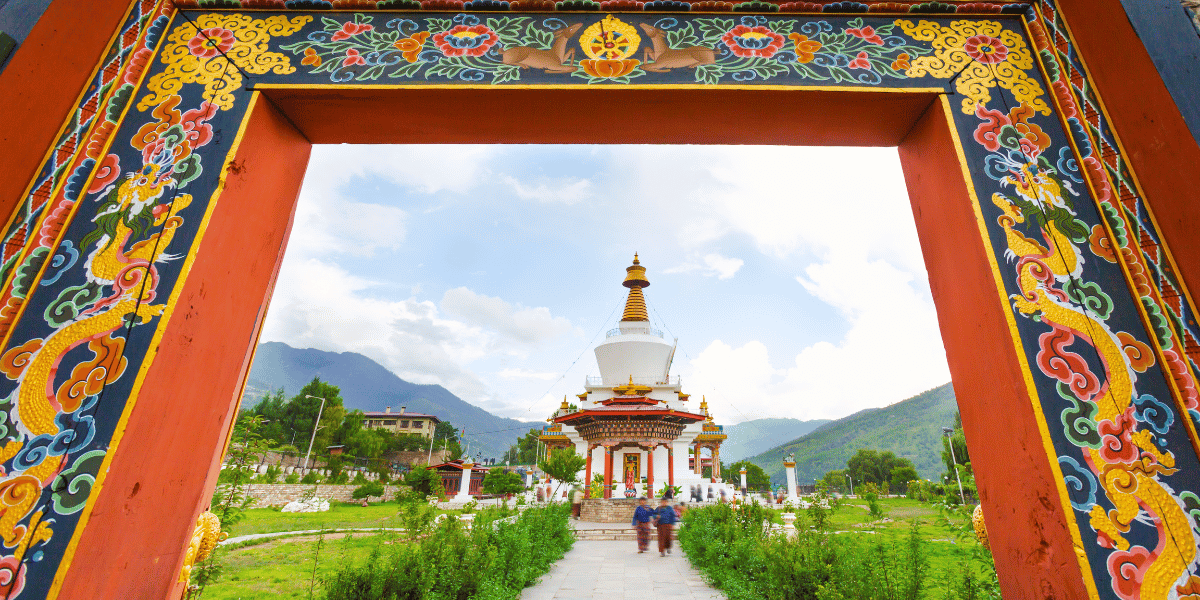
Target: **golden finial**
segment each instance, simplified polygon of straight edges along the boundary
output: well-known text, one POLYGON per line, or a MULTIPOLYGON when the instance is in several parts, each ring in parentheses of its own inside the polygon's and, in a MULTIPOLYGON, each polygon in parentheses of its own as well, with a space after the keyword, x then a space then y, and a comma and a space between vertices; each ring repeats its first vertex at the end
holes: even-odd
POLYGON ((630 289, 622 319, 622 321, 649 321, 648 314, 643 294, 641 289, 650 285, 645 275, 646 269, 641 265, 636 252, 632 265, 627 268, 627 275, 622 285, 630 289))
POLYGON ((563 401, 560 407, 560 409, 564 410, 568 410, 569 406, 566 395, 564 395, 563 401))

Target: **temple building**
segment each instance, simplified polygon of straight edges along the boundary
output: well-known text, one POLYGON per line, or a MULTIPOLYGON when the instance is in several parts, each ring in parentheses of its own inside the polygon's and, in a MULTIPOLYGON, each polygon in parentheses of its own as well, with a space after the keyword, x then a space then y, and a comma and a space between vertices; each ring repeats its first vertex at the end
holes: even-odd
POLYGON ((636 254, 623 283, 629 290, 621 321, 595 349, 600 376, 588 377, 575 405, 565 399, 540 438, 550 448, 573 446, 587 461, 582 477, 590 491, 592 479, 599 474, 604 483, 604 497, 659 496, 666 486, 678 486, 686 492, 692 485, 709 488, 722 483, 719 462, 719 447, 725 437, 720 426, 713 423, 705 400, 698 404, 683 392, 679 376, 669 375, 677 343, 665 341, 661 332, 650 327, 643 291, 650 284, 636 254), (709 477, 702 477, 705 465, 713 467, 709 477), (711 458, 701 457, 706 448, 711 458))

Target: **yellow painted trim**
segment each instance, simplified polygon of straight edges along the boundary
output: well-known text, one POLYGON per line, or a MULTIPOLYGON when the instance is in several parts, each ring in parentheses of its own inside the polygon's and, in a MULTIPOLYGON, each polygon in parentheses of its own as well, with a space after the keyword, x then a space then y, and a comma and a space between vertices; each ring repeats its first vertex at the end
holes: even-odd
POLYGON ((1000 300, 1001 310, 1007 322, 1016 356, 1022 371, 1026 392, 1031 401, 1043 447, 1053 474, 1060 501, 1074 545, 1075 554, 1080 564, 1085 585, 1091 600, 1100 600, 1090 563, 1085 551, 1075 515, 1053 445, 1027 356, 1009 302, 1008 295, 1003 283, 1003 276, 996 261, 994 248, 990 237, 959 134, 954 124, 954 114, 947 95, 942 95, 939 100, 947 120, 971 201, 980 235, 986 249, 986 254, 1000 300))
POLYGON ((938 87, 900 88, 832 86, 755 85, 659 84, 590 85, 586 83, 574 84, 525 84, 521 85, 461 84, 385 84, 381 85, 359 84, 320 84, 316 85, 302 84, 262 83, 253 85, 254 90, 290 89, 311 90, 393 89, 574 89, 607 90, 641 89, 656 90, 668 89, 725 90, 740 90, 805 91, 830 91, 841 92, 945 94, 948 90, 938 87))
MULTIPOLYGON (((6 333, 0 340, 0 348, 6 349, 28 305, 52 261, 45 260, 32 281, 29 290, 17 310, 6 333)), ((102 163, 98 160, 86 179, 79 198, 71 205, 70 210, 51 247, 57 249, 66 235, 75 217, 87 194, 86 190, 91 184, 102 163)), ((131 95, 131 100, 124 108, 112 133, 106 141, 100 154, 107 156, 129 111, 134 105, 133 98, 141 88, 143 82, 151 69, 147 68, 142 71, 131 95)), ((53 188, 48 201, 53 200, 71 178, 65 176, 60 183, 53 188)), ((25 247, 19 257, 18 266, 33 249, 30 245, 25 247)), ((9 290, 16 275, 16 267, 13 271, 2 289, 9 290)), ((166 36, 161 36, 153 55, 156 59, 166 36)), ((168 30, 173 23, 174 13, 167 25, 168 30)), ((45 219, 39 220, 39 228, 45 219)), ((95 125, 88 131, 94 131, 95 125)))
MULTIPOLYGON (((1172 395, 1176 408, 1180 413, 1180 420, 1184 422, 1194 452, 1200 458, 1200 437, 1183 401, 1183 396, 1170 370, 1162 347, 1153 331, 1149 315, 1138 294, 1124 253, 1114 246, 1116 260, 1142 325, 1157 358, 1159 369, 1172 395)), ((1084 166, 1081 152, 1063 115, 1063 107, 1059 106, 1057 95, 1050 94, 1057 109, 1057 116, 1076 159, 1082 171, 1084 166)), ((1100 223, 1110 240, 1115 240, 1115 235, 1103 213, 1094 184, 1084 173, 1084 181, 1099 216, 1100 223)), ((1156 283, 1151 281, 1151 294, 1160 311, 1167 312, 1156 283)), ((1131 240, 1135 253, 1133 259, 1149 274, 1136 240, 1131 240)), ((1036 65, 1048 85, 1050 80, 1039 52, 1035 53, 1036 65)), ((1183 339, 1168 318, 1168 326, 1182 349, 1183 339)), ((1106 167, 1102 163, 1103 175, 1113 189, 1113 194, 1117 193, 1115 183, 1109 178, 1106 167)), ((1078 109, 1082 111, 1081 100, 1072 89, 1069 93, 1076 102, 1078 109)), ((1185 365, 1195 382, 1195 376, 1187 362, 1186 354, 1180 353, 1185 365)), ((1114 206, 1118 211, 1122 211, 1119 198, 1113 197, 1114 206)), ((1090 132, 1085 132, 1091 142, 1098 147, 1090 132)), ((1032 40, 1032 35, 1026 22, 1026 36, 1032 40)))
POLYGON ((259 96, 259 92, 253 92, 244 117, 222 165, 218 183, 210 198, 207 208, 192 244, 187 254, 175 286, 166 302, 166 307, 141 363, 133 386, 109 445, 84 511, 77 524, 71 540, 65 552, 47 597, 48 600, 56 599, 71 563, 81 535, 87 524, 125 430, 141 389, 178 302, 218 201, 224 189, 229 173, 228 167, 233 161, 238 151, 259 96))

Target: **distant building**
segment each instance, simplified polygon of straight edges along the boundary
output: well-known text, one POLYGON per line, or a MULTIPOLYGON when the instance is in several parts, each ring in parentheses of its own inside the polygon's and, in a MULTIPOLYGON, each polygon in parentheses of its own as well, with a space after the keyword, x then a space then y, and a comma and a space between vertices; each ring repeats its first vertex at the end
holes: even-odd
POLYGON ((409 413, 405 411, 405 407, 401 406, 399 412, 393 413, 390 406, 382 412, 365 412, 363 418, 363 427, 367 429, 376 429, 381 428, 390 430, 398 434, 412 434, 421 435, 427 438, 431 438, 440 420, 437 416, 417 413, 409 413))

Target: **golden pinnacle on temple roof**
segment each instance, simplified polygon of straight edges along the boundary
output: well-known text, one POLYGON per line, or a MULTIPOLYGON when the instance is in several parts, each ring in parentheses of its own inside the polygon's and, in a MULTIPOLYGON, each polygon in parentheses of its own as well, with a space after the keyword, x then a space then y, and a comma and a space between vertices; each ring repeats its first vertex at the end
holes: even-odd
POLYGON ((643 294, 641 289, 650 285, 645 275, 646 269, 641 265, 636 252, 632 264, 627 269, 627 275, 622 285, 630 289, 622 319, 622 321, 649 321, 648 314, 643 294))
POLYGON ((567 400, 567 396, 565 395, 562 403, 560 407, 560 409, 564 410, 568 410, 570 408, 567 400))

